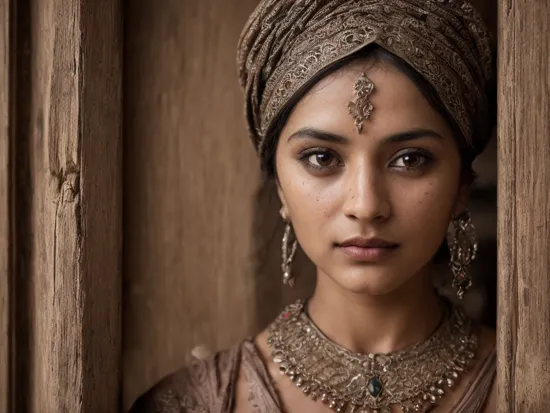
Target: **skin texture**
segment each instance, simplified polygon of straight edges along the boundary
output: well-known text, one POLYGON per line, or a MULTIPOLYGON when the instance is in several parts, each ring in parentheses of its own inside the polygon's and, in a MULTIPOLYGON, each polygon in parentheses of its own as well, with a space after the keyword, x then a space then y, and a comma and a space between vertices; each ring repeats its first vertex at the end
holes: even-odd
MULTIPOLYGON (((276 155, 277 188, 283 207, 282 212, 292 224, 300 246, 317 267, 317 282, 315 291, 308 303, 309 316, 329 338, 352 351, 367 353, 385 353, 398 350, 429 337, 443 318, 443 306, 432 285, 430 277, 434 268, 431 259, 443 241, 452 216, 464 210, 469 186, 461 183, 460 154, 448 125, 417 88, 404 74, 383 62, 357 61, 320 81, 297 105, 280 135, 276 155), (338 245, 349 238, 357 236, 381 238, 399 244, 398 248, 380 262, 359 262, 346 256, 338 245), (353 85, 363 71, 375 83, 375 89, 369 99, 375 107, 371 117, 363 124, 363 133, 358 133, 348 109, 348 102, 354 99, 353 85), (322 134, 338 136, 337 142, 320 138, 322 134), (413 135, 414 139, 396 140, 391 137, 413 135)), ((271 374, 287 412, 318 412, 331 411, 327 407, 304 396, 287 377, 280 375, 269 357, 268 334, 264 331, 256 337, 256 344, 271 374)), ((469 372, 453 392, 444 398, 434 412, 449 412, 471 378, 469 372)), ((479 338, 478 361, 484 359, 494 344, 494 334, 482 328, 479 338)), ((239 381, 237 411, 248 412, 246 382, 239 381)), ((487 413, 495 410, 487 406, 487 413)))

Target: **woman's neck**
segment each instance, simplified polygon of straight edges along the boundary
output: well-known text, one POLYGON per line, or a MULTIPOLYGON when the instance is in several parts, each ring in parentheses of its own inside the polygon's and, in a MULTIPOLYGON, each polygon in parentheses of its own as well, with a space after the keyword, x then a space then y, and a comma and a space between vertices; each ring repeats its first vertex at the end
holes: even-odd
POLYGON ((312 320, 326 336, 336 343, 354 352, 363 353, 389 353, 425 340, 436 330, 442 319, 445 311, 444 304, 432 286, 429 277, 417 277, 399 290, 383 296, 367 296, 346 291, 339 287, 327 276, 319 275, 314 295, 308 301, 308 312, 312 320))

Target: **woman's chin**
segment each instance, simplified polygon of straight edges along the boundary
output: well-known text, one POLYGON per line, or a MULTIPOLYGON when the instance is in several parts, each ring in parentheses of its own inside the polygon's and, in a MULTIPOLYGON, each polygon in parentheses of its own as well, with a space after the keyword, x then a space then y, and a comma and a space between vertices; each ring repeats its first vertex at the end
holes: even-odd
POLYGON ((410 281, 410 277, 403 277, 403 271, 399 275, 394 271, 368 268, 370 269, 348 270, 342 272, 346 274, 335 274, 330 277, 334 283, 338 284, 343 290, 357 294, 361 294, 375 296, 380 296, 387 295, 403 287, 410 281))

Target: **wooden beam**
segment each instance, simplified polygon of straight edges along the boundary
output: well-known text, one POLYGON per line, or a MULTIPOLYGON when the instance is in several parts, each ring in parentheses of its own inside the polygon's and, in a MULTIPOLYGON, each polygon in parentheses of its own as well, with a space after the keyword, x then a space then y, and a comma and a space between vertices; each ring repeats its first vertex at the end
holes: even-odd
POLYGON ((122 195, 121 170, 122 166, 121 101, 122 22, 120 0, 23 0, 17 2, 16 79, 13 120, 14 128, 14 181, 15 207, 13 212, 15 249, 15 348, 14 404, 11 411, 55 413, 60 412, 90 413, 119 411, 121 273, 122 195))
POLYGON ((498 220, 499 284, 498 344, 498 412, 507 413, 538 412, 550 411, 550 393, 547 388, 550 380, 550 173, 547 162, 550 157, 550 73, 548 69, 550 62, 550 0, 532 2, 525 0, 508 0, 500 3, 499 16, 499 96, 498 165, 499 171, 498 220))
POLYGON ((10 45, 10 0, 0 0, 0 411, 9 411, 10 345, 10 313, 9 309, 10 287, 9 279, 10 275, 10 210, 9 203, 11 199, 10 188, 10 166, 9 101, 10 45))

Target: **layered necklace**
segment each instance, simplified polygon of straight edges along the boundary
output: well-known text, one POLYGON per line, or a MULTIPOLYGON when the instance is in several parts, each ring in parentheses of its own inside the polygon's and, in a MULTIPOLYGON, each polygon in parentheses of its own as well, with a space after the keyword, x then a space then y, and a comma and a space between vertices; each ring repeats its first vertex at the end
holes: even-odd
POLYGON ((392 405, 400 406, 404 413, 424 413, 429 411, 445 393, 446 389, 453 387, 458 378, 468 367, 474 357, 478 341, 470 321, 460 309, 450 306, 443 321, 433 335, 425 341, 396 352, 384 354, 365 354, 352 352, 331 341, 315 325, 306 313, 304 301, 300 300, 286 308, 269 327, 270 336, 268 342, 272 349, 272 360, 306 395, 322 401, 335 411, 347 413, 391 413, 392 405))

